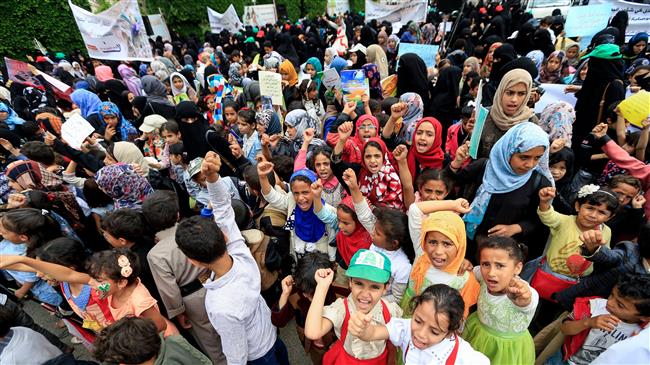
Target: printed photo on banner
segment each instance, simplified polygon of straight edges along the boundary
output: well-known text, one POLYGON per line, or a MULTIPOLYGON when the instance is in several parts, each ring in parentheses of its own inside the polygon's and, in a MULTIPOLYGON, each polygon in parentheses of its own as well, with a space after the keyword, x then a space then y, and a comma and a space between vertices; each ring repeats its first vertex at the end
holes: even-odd
POLYGON ((94 14, 69 2, 70 7, 90 57, 107 60, 126 60, 153 61, 153 56, 145 26, 136 0, 121 0, 110 8, 98 14, 94 14))
POLYGON ((411 21, 422 22, 426 20, 427 6, 428 2, 425 0, 402 1, 398 0, 365 0, 365 13, 366 21, 377 20, 377 22, 387 21, 392 23, 399 22, 405 24, 411 21))
POLYGON ((224 13, 220 13, 208 7, 207 8, 208 17, 212 34, 213 33, 219 33, 224 29, 234 33, 238 31, 242 28, 242 23, 233 5, 231 3, 224 13))
POLYGON ((262 26, 269 24, 274 24, 277 20, 276 7, 272 4, 265 5, 245 6, 244 9, 243 21, 245 25, 262 26))
POLYGON ((152 14, 147 16, 153 33, 150 37, 154 39, 159 36, 164 40, 171 41, 171 36, 168 28, 164 18, 162 14, 152 14))
POLYGON ((343 14, 350 11, 350 9, 349 0, 327 0, 327 13, 328 15, 333 16, 343 14))
POLYGON ((367 78, 366 78, 364 70, 345 70, 341 72, 341 80, 344 102, 354 101, 359 102, 364 94, 365 95, 369 96, 369 83, 367 78))

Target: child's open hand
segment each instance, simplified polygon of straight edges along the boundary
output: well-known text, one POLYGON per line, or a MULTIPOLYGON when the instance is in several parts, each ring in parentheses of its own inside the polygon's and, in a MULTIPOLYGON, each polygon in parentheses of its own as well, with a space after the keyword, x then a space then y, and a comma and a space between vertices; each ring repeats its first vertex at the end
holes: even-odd
POLYGON ((603 238, 603 233, 599 230, 587 230, 580 234, 579 238, 585 245, 590 252, 595 251, 598 247, 603 245, 608 242, 603 238))
POLYGON ((507 290, 507 294, 511 301, 516 305, 520 307, 524 307, 530 304, 532 294, 528 285, 525 281, 518 277, 514 277, 509 284, 507 290))
POLYGON ((334 272, 333 270, 328 268, 329 269, 319 269, 315 272, 315 276, 314 277, 317 284, 317 286, 319 286, 323 285, 329 287, 331 284, 334 278, 334 272))
POLYGON ((352 313, 349 320, 348 325, 348 329, 351 334, 357 337, 362 337, 368 327, 371 323, 372 319, 370 314, 365 314, 359 311, 355 311, 357 312, 352 313))
POLYGON ((587 323, 590 328, 599 329, 609 332, 613 331, 616 327, 620 321, 616 316, 609 314, 604 315, 600 315, 595 317, 590 318, 587 323))
POLYGON ((261 162, 257 164, 257 169, 259 177, 263 176, 267 176, 268 174, 273 172, 274 164, 271 162, 266 161, 268 162, 261 162))
POLYGON ((641 209, 646 202, 644 195, 640 194, 639 194, 633 198, 631 204, 633 208, 637 209, 641 209))
POLYGON ((453 210, 457 213, 461 214, 465 214, 470 212, 470 204, 467 200, 463 198, 459 198, 459 199, 454 200, 454 206, 453 210))
POLYGON ((539 193, 540 203, 547 203, 551 201, 556 195, 556 188, 552 187, 545 187, 541 189, 540 188, 539 193))
POLYGON ((356 173, 350 167, 343 172, 343 180, 346 185, 352 190, 360 189, 359 188, 356 173))
POLYGON ((311 184, 311 189, 314 199, 320 199, 323 189, 322 181, 319 179, 318 180, 311 184))

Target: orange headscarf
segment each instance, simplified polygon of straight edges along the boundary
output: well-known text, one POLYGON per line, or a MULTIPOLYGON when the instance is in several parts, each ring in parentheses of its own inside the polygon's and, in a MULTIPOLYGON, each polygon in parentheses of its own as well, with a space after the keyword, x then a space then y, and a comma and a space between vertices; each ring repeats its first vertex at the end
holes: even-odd
MULTIPOLYGON (((465 224, 460 216, 450 211, 439 211, 431 214, 423 221, 421 229, 420 242, 420 247, 424 250, 425 241, 426 237, 429 232, 438 232, 444 235, 452 241, 457 249, 457 255, 442 271, 452 275, 456 275, 464 260, 466 251, 466 235, 465 224)), ((417 295, 421 292, 421 286, 428 270, 432 265, 429 257, 426 253, 418 257, 412 269, 410 279, 414 285, 414 290, 417 295)), ((465 303, 465 318, 468 314, 468 309, 477 302, 480 287, 472 272, 464 287, 460 291, 465 303)))
POLYGON ((292 63, 288 60, 285 59, 280 65, 279 67, 279 71, 281 74, 285 74, 289 75, 287 80, 289 84, 289 86, 295 86, 298 82, 298 76, 295 68, 292 63))

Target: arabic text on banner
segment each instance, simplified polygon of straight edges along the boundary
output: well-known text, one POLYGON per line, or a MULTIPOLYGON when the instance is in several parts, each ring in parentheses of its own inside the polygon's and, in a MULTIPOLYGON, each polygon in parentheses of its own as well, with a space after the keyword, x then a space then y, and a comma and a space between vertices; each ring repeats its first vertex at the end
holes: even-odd
POLYGON ((426 0, 365 0, 365 14, 367 23, 368 21, 375 19, 379 22, 384 21, 384 20, 393 23, 399 22, 405 24, 412 20, 418 22, 422 22, 426 20, 427 2, 426 0))

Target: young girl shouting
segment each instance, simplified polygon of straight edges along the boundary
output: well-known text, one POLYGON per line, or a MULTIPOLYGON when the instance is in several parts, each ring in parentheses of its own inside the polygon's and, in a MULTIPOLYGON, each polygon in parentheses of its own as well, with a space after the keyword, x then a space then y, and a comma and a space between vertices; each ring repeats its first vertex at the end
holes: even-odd
POLYGON ((469 343, 460 338, 456 333, 461 329, 463 321, 463 300, 458 291, 444 284, 438 284, 427 287, 420 295, 412 298, 410 304, 413 315, 411 319, 393 318, 387 325, 379 325, 371 324, 371 318, 358 311, 351 317, 348 325, 350 333, 365 341, 390 340, 394 345, 400 347, 402 351, 402 359, 405 365, 414 364, 446 365, 455 364, 490 364, 489 359, 484 355, 474 350, 469 343))

